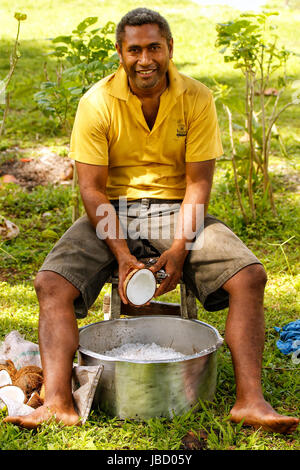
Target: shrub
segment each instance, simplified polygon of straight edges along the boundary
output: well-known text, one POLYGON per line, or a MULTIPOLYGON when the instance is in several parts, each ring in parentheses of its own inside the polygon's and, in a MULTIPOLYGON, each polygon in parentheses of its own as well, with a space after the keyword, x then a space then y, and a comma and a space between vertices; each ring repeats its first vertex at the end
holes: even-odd
POLYGON ((269 22, 269 17, 278 13, 244 14, 230 22, 217 25, 217 39, 216 46, 223 48, 219 51, 224 54, 224 62, 232 62, 235 69, 239 69, 243 74, 245 82, 245 111, 243 117, 245 124, 239 128, 245 132, 243 139, 236 143, 233 134, 233 127, 238 127, 232 120, 230 97, 227 89, 218 84, 218 97, 222 100, 229 119, 229 132, 232 151, 232 160, 235 184, 239 202, 245 221, 254 220, 257 212, 263 213, 269 203, 272 209, 273 215, 276 215, 272 184, 269 174, 269 158, 271 146, 271 137, 276 138, 279 143, 283 156, 286 156, 284 146, 275 124, 281 113, 293 104, 297 104, 299 100, 293 99, 280 108, 279 103, 280 99, 290 84, 286 69, 288 59, 292 53, 283 46, 278 46, 278 36, 273 32, 277 27, 269 22), (245 200, 248 202, 250 215, 247 212, 245 200), (277 78, 277 88, 274 88, 275 75, 277 78))
POLYGON ((88 29, 98 21, 98 17, 88 17, 82 21, 72 33, 71 35, 55 37, 52 41, 55 49, 48 54, 57 58, 56 76, 54 80, 50 80, 45 70, 46 81, 41 83, 40 90, 33 96, 39 107, 45 115, 55 120, 57 126, 69 132, 71 128, 72 123, 80 97, 96 82, 113 72, 118 67, 118 56, 115 52, 115 46, 109 36, 113 34, 115 30, 115 24, 109 21, 105 26, 90 30, 88 29))

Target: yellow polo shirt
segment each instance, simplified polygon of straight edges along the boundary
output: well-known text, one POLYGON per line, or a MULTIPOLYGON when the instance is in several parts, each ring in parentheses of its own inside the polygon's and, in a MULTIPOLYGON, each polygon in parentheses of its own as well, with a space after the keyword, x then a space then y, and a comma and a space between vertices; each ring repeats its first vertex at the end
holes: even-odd
POLYGON ((98 82, 88 90, 81 99, 77 111, 71 136, 70 157, 79 162, 96 165, 109 165, 107 194, 110 199, 118 199, 119 195, 132 199, 137 199, 142 197, 168 199, 182 199, 185 193, 185 162, 196 162, 214 159, 222 155, 223 151, 215 107, 211 91, 203 84, 178 72, 171 60, 168 71, 169 85, 161 96, 158 114, 153 128, 150 130, 143 115, 141 101, 130 91, 126 73, 122 66, 113 74, 98 82))

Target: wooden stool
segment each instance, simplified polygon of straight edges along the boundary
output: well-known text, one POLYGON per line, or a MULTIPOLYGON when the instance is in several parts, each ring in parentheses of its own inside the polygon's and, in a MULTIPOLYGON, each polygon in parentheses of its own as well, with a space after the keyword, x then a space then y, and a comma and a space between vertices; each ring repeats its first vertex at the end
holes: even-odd
MULTIPOLYGON (((116 271, 107 282, 112 284, 111 294, 105 294, 103 302, 103 311, 105 314, 107 319, 115 319, 120 318, 120 315, 134 316, 149 315, 177 315, 187 319, 197 319, 197 309, 196 298, 194 294, 181 279, 180 282, 180 303, 176 303, 156 301, 152 300, 149 305, 141 307, 135 307, 129 304, 125 304, 122 302, 118 292, 118 271, 116 271)), ((141 259, 145 264, 149 263, 149 259, 141 259)))

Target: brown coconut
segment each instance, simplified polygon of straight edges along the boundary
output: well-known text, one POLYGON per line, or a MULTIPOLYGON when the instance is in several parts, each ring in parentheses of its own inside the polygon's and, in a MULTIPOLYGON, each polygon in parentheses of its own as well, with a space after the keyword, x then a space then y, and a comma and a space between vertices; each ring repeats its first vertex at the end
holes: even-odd
POLYGON ((22 389, 28 399, 29 399, 33 392, 37 391, 38 393, 40 391, 43 381, 43 377, 39 374, 32 372, 27 372, 29 373, 25 373, 21 374, 13 380, 13 385, 14 385, 22 389))
POLYGON ((15 379, 17 379, 23 375, 25 374, 32 373, 34 373, 43 376, 43 372, 41 368, 37 366, 33 365, 27 365, 29 366, 25 366, 18 370, 15 375, 15 379))
POLYGON ((11 183, 18 184, 19 182, 14 175, 10 174, 5 174, 4 176, 3 174, 2 181, 4 183, 11 183))
POLYGON ((151 273, 154 278, 156 278, 155 277, 152 272, 147 268, 143 268, 141 269, 134 269, 128 273, 123 284, 123 290, 127 300, 129 303, 130 304, 134 306, 139 306, 146 305, 150 300, 150 298, 149 298, 143 303, 135 303, 131 301, 130 300, 128 297, 128 285, 131 280, 135 274, 139 271, 140 272, 147 272, 151 273))
POLYGON ((35 409, 43 405, 44 403, 44 401, 37 392, 33 392, 33 393, 29 399, 26 404, 29 406, 30 406, 35 409))
POLYGON ((43 383, 39 394, 41 399, 44 401, 45 399, 45 387, 44 383, 43 383))
POLYGON ((2 364, 0 364, 0 371, 2 370, 6 370, 9 374, 12 380, 17 372, 17 370, 14 365, 14 364, 11 360, 7 360, 2 364))

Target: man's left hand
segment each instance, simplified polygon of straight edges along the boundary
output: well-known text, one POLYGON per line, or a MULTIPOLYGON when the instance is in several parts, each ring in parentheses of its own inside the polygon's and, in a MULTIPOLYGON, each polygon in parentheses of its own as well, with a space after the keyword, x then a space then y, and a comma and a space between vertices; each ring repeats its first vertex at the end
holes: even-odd
POLYGON ((157 297, 174 289, 175 289, 180 280, 182 272, 184 262, 186 257, 186 253, 180 252, 171 248, 163 253, 156 262, 150 269, 154 273, 158 272, 162 268, 166 271, 167 276, 160 284, 155 293, 154 297, 157 297))

